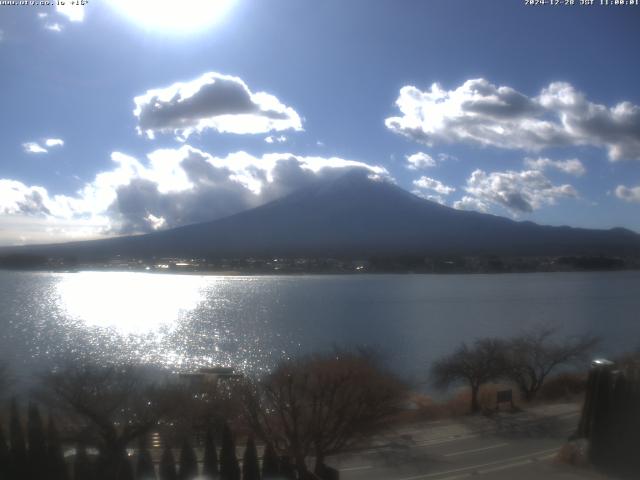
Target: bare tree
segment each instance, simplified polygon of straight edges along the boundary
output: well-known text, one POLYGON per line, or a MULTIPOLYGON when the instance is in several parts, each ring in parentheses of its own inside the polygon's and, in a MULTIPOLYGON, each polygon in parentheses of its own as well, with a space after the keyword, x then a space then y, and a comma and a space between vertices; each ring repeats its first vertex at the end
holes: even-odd
POLYGON ((405 385, 395 376, 381 368, 370 354, 364 352, 336 351, 329 354, 318 354, 283 362, 269 375, 260 382, 244 385, 244 403, 248 420, 255 432, 282 454, 292 458, 300 478, 307 478, 308 474, 306 459, 312 454, 316 459, 316 470, 321 469, 326 456, 340 453, 369 439, 401 405, 406 393, 405 385))
POLYGON ((496 380, 504 374, 506 363, 506 345, 502 340, 493 338, 476 340, 471 346, 464 343, 453 353, 438 360, 431 366, 431 377, 435 386, 440 389, 445 389, 454 384, 462 382, 467 383, 471 391, 471 402, 470 409, 473 414, 480 409, 478 398, 480 387, 485 383, 496 380))
POLYGON ((11 374, 10 369, 8 365, 4 360, 0 360, 0 400, 4 399, 10 392, 11 388, 13 384, 13 378, 11 374))
POLYGON ((560 341, 555 340, 558 335, 557 329, 548 327, 542 327, 537 330, 526 333, 511 340, 508 346, 508 359, 506 375, 518 388, 526 401, 533 400, 550 373, 560 366, 584 360, 598 342, 598 338, 590 335, 568 338, 564 338, 560 341))
POLYGON ((130 366, 69 366, 43 376, 44 388, 43 397, 51 406, 60 408, 72 418, 74 417, 90 431, 96 439, 104 463, 102 470, 105 476, 112 475, 115 479, 121 466, 122 453, 129 443, 145 434, 175 407, 169 390, 157 386, 148 380, 140 369, 130 366))

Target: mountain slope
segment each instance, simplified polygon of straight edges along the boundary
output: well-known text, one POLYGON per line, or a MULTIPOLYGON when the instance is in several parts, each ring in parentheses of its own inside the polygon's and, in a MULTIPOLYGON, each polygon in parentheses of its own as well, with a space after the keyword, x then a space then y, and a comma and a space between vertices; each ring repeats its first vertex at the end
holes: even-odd
POLYGON ((79 258, 107 258, 117 255, 142 257, 153 256, 197 256, 238 257, 272 255, 279 256, 339 256, 364 257, 374 255, 432 254, 561 255, 640 255, 640 235, 624 229, 600 230, 542 226, 529 222, 516 222, 502 217, 453 209, 417 197, 388 182, 371 180, 360 174, 353 172, 329 182, 320 183, 260 207, 218 220, 144 235, 95 241, 24 248, 30 252, 49 255, 73 255, 79 258))

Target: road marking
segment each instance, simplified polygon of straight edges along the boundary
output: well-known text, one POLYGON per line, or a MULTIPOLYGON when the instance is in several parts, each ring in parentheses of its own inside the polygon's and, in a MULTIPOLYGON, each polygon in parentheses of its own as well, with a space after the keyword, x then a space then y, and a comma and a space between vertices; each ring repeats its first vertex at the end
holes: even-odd
POLYGON ((450 457, 471 453, 479 452, 491 449, 503 447, 509 445, 508 443, 499 443, 501 444, 496 444, 480 448, 465 450, 447 454, 442 455, 445 457, 450 457))
POLYGON ((544 460, 549 459, 555 456, 555 452, 551 454, 539 457, 535 457, 527 460, 513 463, 505 465, 502 465, 495 467, 484 469, 479 470, 478 473, 481 474, 491 473, 523 465, 527 465, 536 461, 544 460))
POLYGON ((477 470, 482 468, 500 465, 505 465, 511 463, 519 463, 524 459, 537 457, 559 451, 557 446, 556 448, 548 449, 527 454, 503 459, 482 464, 473 465, 451 470, 431 473, 397 479, 398 480, 421 480, 445 475, 477 470))
POLYGON ((340 471, 344 472, 351 471, 364 470, 373 468, 373 466, 369 465, 365 465, 363 466, 349 467, 343 468, 339 468, 340 471))
POLYGON ((438 439, 423 441, 415 444, 416 447, 422 447, 436 445, 469 439, 476 438, 480 436, 479 434, 470 434, 468 435, 464 435, 456 436, 441 440, 442 439, 438 439))

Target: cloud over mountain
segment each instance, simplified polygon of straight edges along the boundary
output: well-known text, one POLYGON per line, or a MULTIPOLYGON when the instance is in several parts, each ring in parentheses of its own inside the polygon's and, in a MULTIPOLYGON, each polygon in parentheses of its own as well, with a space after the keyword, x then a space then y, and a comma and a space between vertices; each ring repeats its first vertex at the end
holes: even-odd
POLYGON ((454 203, 454 207, 460 209, 472 209, 482 211, 487 211, 489 205, 500 205, 515 214, 530 213, 546 205, 554 205, 560 198, 576 198, 578 195, 574 187, 568 184, 554 185, 541 171, 535 170, 495 172, 488 173, 477 168, 467 180, 465 190, 469 195, 454 203))
POLYGON ((135 106, 134 114, 138 119, 138 132, 152 138, 158 133, 170 133, 185 139, 195 132, 200 132, 209 129, 224 133, 245 134, 254 134, 288 130, 302 130, 302 121, 294 109, 281 103, 276 97, 264 92, 252 92, 241 78, 213 72, 208 72, 193 80, 186 82, 179 82, 164 88, 152 89, 141 95, 134 98, 135 106))
POLYGON ((418 179, 413 181, 413 185, 419 189, 430 190, 442 195, 448 195, 455 191, 455 188, 448 186, 444 184, 440 181, 426 176, 423 176, 418 179))
POLYGON ((244 152, 236 152, 220 158, 186 145, 178 149, 162 149, 151 152, 145 162, 119 152, 112 153, 113 168, 98 174, 73 196, 61 195, 51 196, 45 188, 28 186, 13 180, 0 180, 0 213, 6 216, 27 216, 44 217, 68 223, 76 221, 85 228, 89 223, 94 229, 93 233, 138 233, 216 219, 254 207, 283 196, 314 181, 332 178, 350 170, 361 170, 373 176, 388 176, 386 169, 360 162, 333 157, 305 157, 287 153, 274 153, 256 157, 244 152))
POLYGON ((401 89, 396 104, 402 115, 387 118, 385 122, 388 129, 413 140, 431 146, 436 144, 461 142, 507 149, 518 149, 535 152, 551 147, 584 145, 605 148, 610 160, 640 160, 640 106, 627 102, 622 102, 610 107, 592 102, 567 82, 555 82, 550 84, 534 97, 529 97, 508 86, 496 86, 484 78, 468 80, 454 90, 445 90, 437 82, 424 91, 414 86, 406 86, 401 89))

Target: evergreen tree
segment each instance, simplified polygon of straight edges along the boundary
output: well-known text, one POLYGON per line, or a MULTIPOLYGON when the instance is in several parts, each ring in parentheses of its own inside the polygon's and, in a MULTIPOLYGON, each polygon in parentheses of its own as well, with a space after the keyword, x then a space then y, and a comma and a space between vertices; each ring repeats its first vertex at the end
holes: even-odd
POLYGON ((167 444, 163 452, 161 459, 159 472, 159 476, 160 480, 177 480, 177 476, 175 462, 173 454, 171 447, 167 444))
POLYGON ((295 470, 293 466, 289 457, 287 456, 282 456, 280 459, 280 468, 279 466, 280 474, 279 478, 289 480, 294 480, 297 478, 296 475, 295 470))
POLYGON ((27 466, 27 453, 24 435, 19 415, 19 412, 16 400, 14 398, 11 403, 10 412, 10 449, 9 472, 9 478, 22 479, 27 478, 28 471, 27 466))
POLYGON ((7 478, 8 474, 9 450, 4 434, 1 423, 0 425, 0 479, 4 480, 7 478))
POLYGON ((46 461, 48 472, 47 478, 51 480, 67 480, 69 477, 67 467, 58 432, 52 417, 50 415, 47 430, 47 440, 46 461))
POLYGON ((223 430, 222 442, 220 458, 220 476, 221 480, 240 480, 240 469, 237 458, 234 439, 229 426, 225 423, 223 430))
POLYGON ((79 443, 76 448, 76 453, 74 461, 73 470, 74 473, 73 478, 75 480, 92 480, 92 469, 90 461, 86 452, 85 444, 79 443))
POLYGON ((126 450, 123 449, 120 458, 118 466, 117 480, 135 480, 135 477, 132 465, 126 450))
POLYGON ((28 407, 27 428, 27 436, 28 450, 27 455, 28 463, 29 479, 38 480, 45 478, 48 470, 47 459, 47 448, 45 438, 44 426, 38 409, 35 404, 30 403, 28 407))
POLYGON ((156 476, 152 458, 146 444, 145 439, 143 435, 139 443, 137 458, 136 476, 137 480, 156 480, 156 476))
POLYGON ((208 429, 206 434, 204 454, 203 476, 209 479, 217 478, 219 472, 217 451, 214 436, 212 430, 208 429))
POLYGON ((263 454, 262 467, 262 476, 263 480, 268 480, 277 479, 279 475, 279 463, 277 455, 272 445, 268 443, 263 454))
POLYGON ((198 464, 196 455, 188 439, 185 438, 182 445, 180 457, 180 462, 178 476, 178 480, 192 480, 198 476, 198 464))
POLYGON ((242 480, 260 480, 260 472, 257 452, 255 444, 253 438, 249 436, 247 443, 244 454, 243 461, 242 476, 242 480))

